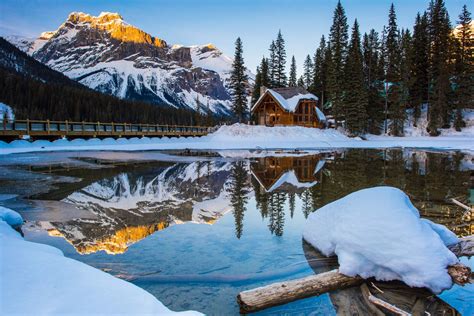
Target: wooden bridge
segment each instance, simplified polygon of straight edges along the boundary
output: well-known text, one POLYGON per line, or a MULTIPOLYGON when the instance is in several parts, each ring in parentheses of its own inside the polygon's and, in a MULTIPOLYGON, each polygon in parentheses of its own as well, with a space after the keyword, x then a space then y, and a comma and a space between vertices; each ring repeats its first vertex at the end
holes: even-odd
POLYGON ((23 137, 28 136, 34 139, 51 139, 64 137, 69 138, 103 138, 110 137, 114 138, 127 137, 162 137, 166 136, 171 137, 180 137, 203 136, 212 131, 212 127, 169 125, 143 124, 117 123, 85 122, 59 121, 23 120, 16 120, 14 121, 5 121, 0 124, 0 140, 8 140, 19 139, 23 137))

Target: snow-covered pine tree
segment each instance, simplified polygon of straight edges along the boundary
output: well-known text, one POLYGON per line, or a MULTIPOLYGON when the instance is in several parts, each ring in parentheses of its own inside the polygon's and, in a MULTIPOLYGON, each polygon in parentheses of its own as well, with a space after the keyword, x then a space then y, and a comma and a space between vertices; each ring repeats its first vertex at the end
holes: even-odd
POLYGON ((397 26, 395 9, 393 3, 392 4, 389 11, 389 20, 387 28, 387 33, 385 45, 386 53, 386 67, 385 84, 389 87, 387 93, 389 116, 390 120, 391 120, 390 133, 395 136, 402 136, 403 132, 405 115, 405 110, 402 104, 401 79, 401 72, 400 68, 401 62, 400 36, 398 26, 397 26))
POLYGON ((248 77, 245 71, 246 69, 244 64, 243 53, 243 46, 240 37, 238 37, 235 43, 235 52, 230 79, 230 85, 232 92, 232 109, 235 116, 239 123, 243 122, 247 116, 248 112, 247 105, 247 93, 248 77))
POLYGON ((451 88, 449 79, 450 77, 450 52, 452 43, 451 38, 451 27, 448 14, 443 0, 434 0, 430 3, 429 16, 430 54, 430 74, 429 76, 431 80, 430 101, 428 114, 429 118, 428 129, 430 135, 435 136, 439 134, 438 128, 443 127, 448 127, 450 118, 450 110, 448 105, 451 88))
POLYGON ((282 35, 280 30, 278 33, 277 38, 275 42, 275 60, 276 64, 275 71, 275 87, 287 87, 287 77, 285 69, 286 65, 286 57, 285 42, 282 35))
POLYGON ((330 94, 332 106, 332 111, 337 122, 343 119, 345 114, 343 100, 344 91, 343 90, 344 84, 346 77, 344 74, 344 63, 347 54, 348 32, 347 18, 342 5, 339 0, 334 12, 333 23, 330 30, 329 41, 331 48, 331 60, 329 72, 329 82, 328 89, 330 94))
POLYGON ((380 134, 381 129, 384 117, 384 101, 380 93, 383 89, 383 62, 381 54, 381 46, 377 32, 373 29, 368 33, 364 34, 362 47, 363 53, 363 60, 365 83, 368 95, 368 100, 366 112, 368 117, 367 126, 367 132, 374 134, 380 134))
POLYGON ((413 109, 414 115, 414 126, 417 126, 417 122, 420 117, 422 104, 428 101, 429 82, 428 78, 429 62, 429 49, 428 18, 426 11, 423 15, 417 14, 413 33, 412 48, 413 53, 412 56, 412 61, 410 69, 411 84, 410 85, 410 103, 413 109))
POLYGON ((311 58, 310 55, 307 55, 305 60, 304 63, 304 72, 303 76, 304 78, 305 88, 307 89, 312 85, 313 75, 313 63, 311 58))
POLYGON ((353 135, 359 135, 365 133, 367 126, 367 116, 366 112, 367 104, 367 92, 364 80, 364 76, 363 59, 360 41, 359 25, 356 19, 352 29, 352 33, 345 64, 345 73, 347 77, 343 101, 345 106, 346 124, 347 130, 353 135))
POLYGON ((460 131, 465 125, 462 115, 462 108, 472 108, 474 101, 474 38, 471 32, 470 26, 472 21, 471 14, 468 10, 465 4, 457 22, 460 25, 456 41, 457 42, 456 59, 456 77, 455 75, 456 88, 455 97, 456 109, 454 125, 457 131, 460 131))
POLYGON ((297 84, 297 76, 296 61, 294 56, 292 56, 291 64, 290 69, 289 79, 288 84, 289 87, 295 87, 297 84))

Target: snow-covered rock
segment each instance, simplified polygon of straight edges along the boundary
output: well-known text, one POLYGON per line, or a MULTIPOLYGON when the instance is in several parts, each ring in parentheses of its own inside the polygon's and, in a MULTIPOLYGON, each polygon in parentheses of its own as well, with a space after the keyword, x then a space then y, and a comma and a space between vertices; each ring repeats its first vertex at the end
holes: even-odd
POLYGON ((337 255, 340 266, 340 272, 350 276, 360 275, 364 278, 374 277, 379 280, 401 280, 412 287, 427 287, 436 293, 451 287, 452 281, 447 271, 447 267, 458 262, 457 258, 446 246, 457 241, 457 237, 443 226, 434 224, 425 219, 421 220, 418 210, 414 207, 407 195, 400 190, 392 187, 376 187, 358 191, 325 206, 317 210, 308 217, 303 236, 305 240, 318 249, 325 255, 337 255))
MULTIPOLYGON (((144 100, 163 105, 209 111, 219 114, 229 114, 231 101, 228 80, 233 60, 211 44, 196 46, 169 45, 162 39, 155 37, 124 21, 118 13, 105 12, 96 17, 80 12, 73 12, 63 24, 55 31, 42 33, 38 39, 30 40, 14 36, 6 37, 9 41, 41 62, 77 81, 93 89, 123 98, 144 100)), ((249 72, 250 78, 255 77, 249 72)))
POLYGON ((5 315, 167 315, 175 314, 190 315, 201 315, 196 312, 172 312, 148 292, 130 283, 75 260, 64 257, 59 249, 46 245, 25 241, 18 232, 14 231, 7 222, 15 211, 0 212, 1 286, 1 295, 0 314, 5 315))

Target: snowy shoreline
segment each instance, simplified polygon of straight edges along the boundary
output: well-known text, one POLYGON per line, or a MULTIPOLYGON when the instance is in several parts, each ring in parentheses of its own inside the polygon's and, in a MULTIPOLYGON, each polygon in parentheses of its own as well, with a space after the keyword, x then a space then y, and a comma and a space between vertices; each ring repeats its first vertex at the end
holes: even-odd
POLYGON ((82 139, 69 140, 63 139, 53 141, 39 140, 31 142, 24 140, 17 140, 10 143, 0 142, 0 154, 10 154, 32 152, 67 151, 106 150, 112 151, 116 150, 127 151, 197 149, 217 150, 258 149, 327 149, 350 148, 394 148, 398 147, 409 148, 474 151, 474 136, 469 133, 451 134, 444 136, 433 137, 425 136, 410 136, 400 137, 368 135, 366 141, 359 138, 351 138, 334 129, 320 129, 300 127, 278 127, 250 126, 242 124, 236 124, 229 126, 223 126, 214 133, 202 137, 180 138, 122 138, 117 139, 107 138, 102 140, 95 138, 86 140, 82 139))
POLYGON ((135 315, 203 315, 195 311, 181 312, 173 312, 166 307, 151 294, 129 282, 125 281, 78 261, 64 257, 63 253, 55 247, 27 241, 13 228, 22 224, 23 220, 19 214, 7 208, 0 207, 0 234, 1 264, 1 276, 2 280, 0 314, 5 315, 114 315, 122 314, 135 315))

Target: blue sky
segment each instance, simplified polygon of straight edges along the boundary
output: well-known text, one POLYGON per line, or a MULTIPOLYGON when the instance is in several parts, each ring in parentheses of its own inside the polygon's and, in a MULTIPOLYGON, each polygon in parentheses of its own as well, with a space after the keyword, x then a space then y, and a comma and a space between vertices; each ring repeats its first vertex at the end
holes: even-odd
MULTIPOLYGON (((123 16, 124 20, 155 36, 163 39, 170 44, 182 44, 187 45, 212 43, 229 55, 233 55, 235 38, 241 36, 244 46, 244 57, 247 65, 253 72, 263 55, 268 55, 268 47, 280 28, 286 41, 288 60, 295 54, 299 74, 303 60, 307 54, 313 55, 322 34, 327 34, 331 25, 333 10, 338 0, 196 0, 135 0, 131 1, 119 0, 69 0, 65 1, 51 0, 0 0, 0 34, 16 34, 34 37, 43 31, 55 30, 67 17, 71 11, 80 11, 96 15, 103 11, 118 12, 123 16)), ((350 26, 356 17, 363 32, 373 28, 379 31, 386 23, 389 6, 392 0, 342 0, 350 26)), ((399 26, 411 28, 417 12, 425 10, 429 0, 393 0, 396 8, 399 26)), ((472 13, 473 7, 471 0, 445 0, 452 22, 456 21, 463 5, 467 4, 472 13)))

